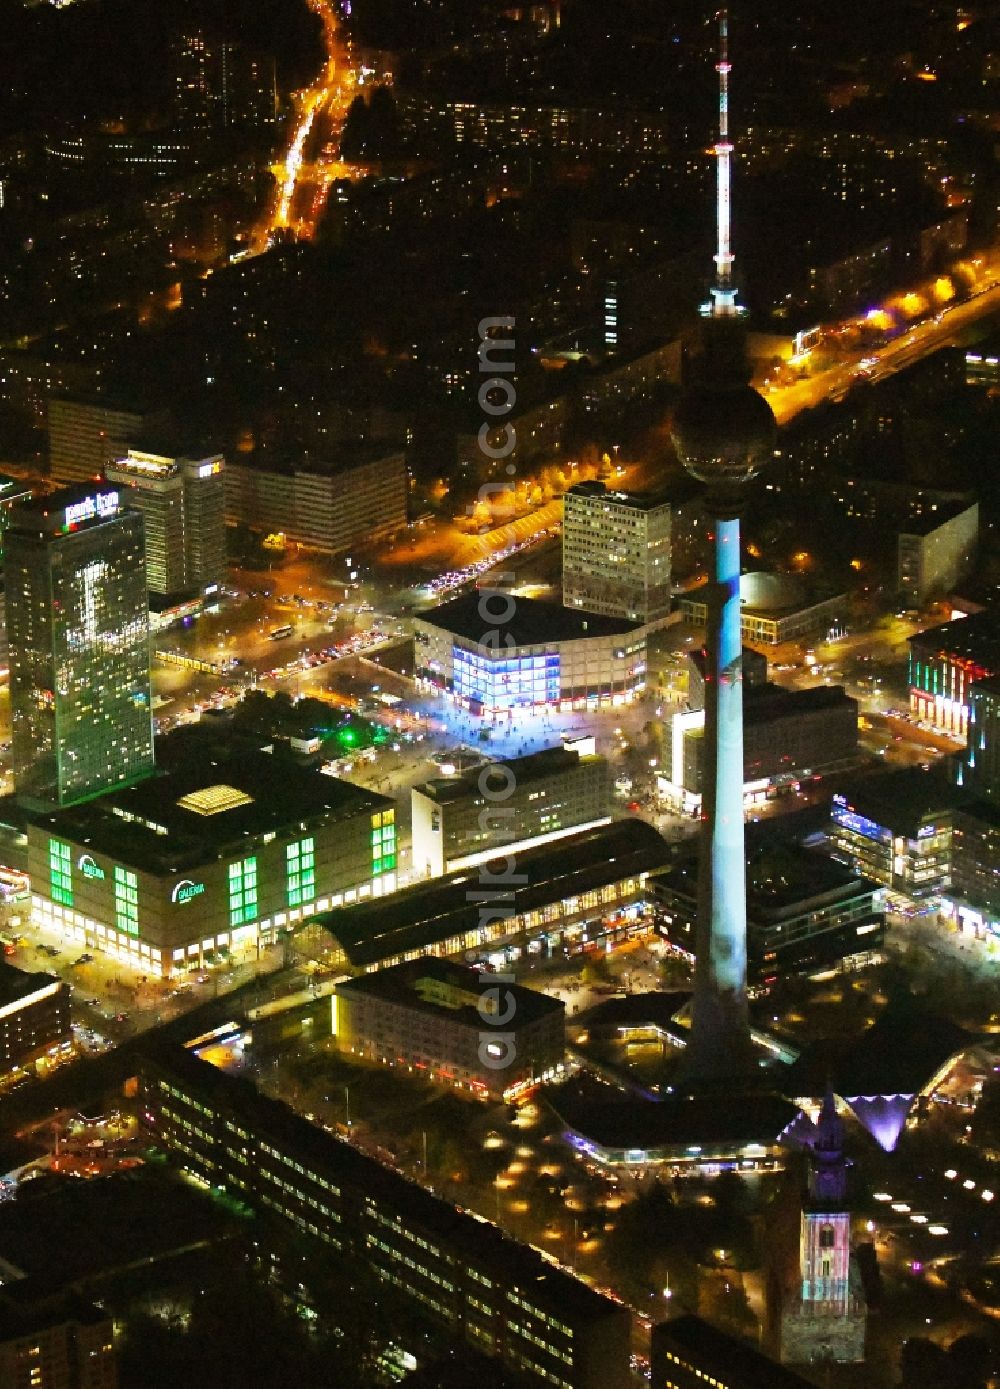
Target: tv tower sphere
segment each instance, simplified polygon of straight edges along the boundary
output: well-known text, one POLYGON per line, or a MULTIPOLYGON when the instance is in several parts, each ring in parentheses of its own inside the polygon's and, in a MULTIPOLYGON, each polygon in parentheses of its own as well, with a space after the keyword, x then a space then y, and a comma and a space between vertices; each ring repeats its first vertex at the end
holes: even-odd
POLYGON ((745 352, 744 311, 738 303, 732 272, 734 259, 731 240, 731 163, 733 148, 729 132, 729 88, 728 11, 724 8, 718 13, 719 33, 719 130, 714 149, 717 171, 715 279, 709 303, 701 310, 707 317, 704 349, 695 380, 684 396, 673 422, 674 442, 683 465, 695 477, 709 485, 718 500, 724 500, 752 479, 773 453, 776 433, 775 417, 766 401, 750 385, 745 352))
POLYGON ((675 414, 672 430, 676 450, 684 467, 695 477, 709 485, 713 492, 727 494, 751 481, 773 455, 776 435, 775 419, 770 407, 761 395, 746 383, 731 379, 714 382, 709 378, 697 383, 685 394, 675 414))

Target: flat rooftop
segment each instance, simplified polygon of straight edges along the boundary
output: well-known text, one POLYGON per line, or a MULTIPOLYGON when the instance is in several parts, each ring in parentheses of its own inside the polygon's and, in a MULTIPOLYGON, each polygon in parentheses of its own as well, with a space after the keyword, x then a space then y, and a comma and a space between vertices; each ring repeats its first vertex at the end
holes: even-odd
POLYGON ((173 1047, 148 1053, 154 1067, 192 1087, 217 1109, 239 1117, 258 1141, 265 1138, 280 1144, 334 1177, 345 1189, 367 1194, 404 1215, 408 1225, 441 1240, 456 1256, 529 1289, 533 1301, 575 1321, 622 1315, 623 1306, 588 1287, 585 1283, 551 1264, 530 1247, 510 1238, 489 1222, 472 1216, 297 1114, 283 1102, 266 1097, 248 1080, 224 1073, 184 1049, 173 1047))
POLYGON ((769 683, 747 685, 744 695, 744 725, 770 724, 777 720, 799 716, 809 713, 850 708, 856 716, 858 702, 846 693, 845 687, 838 685, 819 685, 800 690, 790 689, 769 683))
MULTIPOLYGON (((388 896, 338 908, 315 918, 339 943, 352 965, 362 966, 428 947, 479 926, 484 903, 472 895, 481 882, 504 882, 499 875, 508 860, 501 854, 477 868, 466 868, 411 886, 388 896)), ((620 820, 517 854, 518 883, 503 891, 502 905, 515 915, 627 878, 662 867, 669 859, 668 845, 653 827, 641 820, 620 820)))
POLYGON ((364 465, 391 459, 403 459, 403 449, 387 445, 368 445, 359 443, 337 444, 335 457, 316 457, 304 449, 293 454, 282 449, 260 448, 248 453, 236 452, 229 453, 226 460, 228 469, 240 468, 265 473, 276 473, 286 476, 298 474, 313 474, 317 476, 334 476, 364 465))
MULTIPOLYGON (((853 897, 860 892, 877 890, 878 885, 862 877, 841 863, 818 852, 793 844, 777 844, 770 842, 747 857, 747 907, 750 924, 792 914, 825 896, 837 900, 853 897)), ((693 903, 697 902, 698 856, 693 851, 657 875, 657 881, 688 898, 693 903)))
POLYGON ((657 1349, 667 1348, 678 1354, 690 1356, 692 1363, 709 1374, 723 1376, 722 1383, 739 1385, 741 1389, 811 1389, 813 1383, 743 1342, 727 1335, 695 1315, 687 1314, 656 1326, 653 1331, 654 1359, 658 1359, 657 1349))
POLYGON ((56 542, 69 532, 87 529, 121 518, 123 510, 118 489, 112 484, 97 482, 83 482, 68 485, 46 495, 30 496, 13 506, 9 514, 8 533, 12 535, 20 534, 56 542))
POLYGON ((568 1129, 603 1148, 648 1151, 665 1148, 738 1146, 756 1143, 773 1145, 800 1115, 799 1106, 771 1092, 744 1093, 721 1100, 718 1094, 672 1097, 660 1101, 637 1098, 604 1099, 570 1081, 558 1088, 546 1088, 545 1098, 568 1129))
MULTIPOLYGON (((482 1031, 483 1017, 478 1005, 486 991, 497 987, 488 971, 480 971, 432 956, 418 958, 337 984, 336 994, 369 996, 431 1016, 448 1017, 452 1022, 482 1031)), ((565 1012, 565 1004, 547 995, 520 985, 505 983, 504 991, 512 995, 516 1009, 510 1026, 518 1027, 546 1016, 565 1012)))
POLYGON ((935 509, 927 511, 918 516, 912 516, 900 525, 899 530, 901 536, 926 536, 956 518, 978 507, 978 502, 970 497, 960 500, 953 500, 935 504, 935 509))
POLYGON ((237 1223, 225 1208, 188 1184, 168 1177, 162 1168, 141 1168, 82 1181, 65 1178, 22 1199, 0 1203, 0 1257, 20 1270, 35 1288, 57 1288, 101 1278, 113 1271, 172 1256, 177 1252, 223 1238, 237 1223))
POLYGON ((967 794, 938 770, 925 772, 918 768, 899 768, 867 775, 849 776, 835 783, 836 793, 842 798, 845 808, 897 833, 913 838, 928 819, 947 814, 968 800, 967 794))
POLYGON ((599 481, 587 481, 575 484, 567 491, 566 495, 592 499, 604 500, 642 512, 652 511, 662 506, 684 504, 704 494, 704 486, 693 479, 681 478, 671 485, 655 491, 632 492, 609 487, 599 481))
MULTIPOLYGON (((604 760, 593 756, 582 758, 576 750, 562 747, 551 747, 523 757, 504 760, 500 765, 509 770, 517 786, 546 779, 572 770, 583 762, 596 763, 604 760)), ((482 796, 479 780, 491 764, 487 762, 454 776, 433 778, 413 788, 439 804, 449 804, 482 796)))
POLYGON ((394 802, 387 797, 315 771, 296 767, 292 775, 287 764, 270 754, 241 752, 238 756, 185 765, 73 807, 31 817, 74 842, 86 842, 112 857, 134 864, 150 872, 170 874, 212 860, 248 836, 283 831, 302 822, 329 817, 336 819, 393 808, 394 802))
POLYGON ((28 997, 51 985, 60 986, 63 981, 56 976, 42 971, 26 971, 11 965, 5 960, 0 959, 0 1007, 6 1006, 28 997))
MULTIPOLYGON (((559 604, 519 596, 511 601, 514 609, 509 621, 492 622, 482 614, 481 605, 486 590, 471 592, 432 609, 413 614, 416 620, 444 630, 453 635, 481 645, 488 639, 495 659, 502 658, 508 638, 512 638, 518 647, 543 645, 571 640, 607 636, 622 636, 641 631, 641 624, 566 608, 559 604), (495 635, 504 644, 500 648, 494 642, 495 635)), ((498 598, 491 606, 496 613, 503 613, 503 605, 498 598)))
POLYGON ((686 1040, 690 1034, 689 1026, 677 1020, 679 1015, 689 1004, 692 996, 690 991, 651 991, 645 993, 624 995, 605 999, 595 1005, 574 1021, 591 1028, 632 1028, 655 1027, 680 1040, 686 1040))
POLYGON ((955 620, 913 634, 908 640, 910 647, 924 657, 937 656, 966 660, 1000 673, 1000 615, 994 610, 988 610, 955 620))

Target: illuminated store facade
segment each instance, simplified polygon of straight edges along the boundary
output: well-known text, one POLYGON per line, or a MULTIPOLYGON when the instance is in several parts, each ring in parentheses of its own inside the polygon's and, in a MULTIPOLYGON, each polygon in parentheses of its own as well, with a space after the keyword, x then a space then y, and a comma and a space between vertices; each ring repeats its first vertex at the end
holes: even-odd
POLYGON ((909 640, 909 708, 914 717, 949 735, 963 739, 967 736, 971 685, 1000 672, 1000 627, 994 614, 986 611, 914 634, 909 640))
POLYGON ((454 704, 480 717, 512 715, 515 710, 557 708, 565 711, 603 708, 629 704, 646 688, 646 629, 628 621, 583 613, 536 600, 483 590, 463 597, 414 617, 415 669, 418 681, 443 692, 454 704))
POLYGON ((292 789, 281 792, 268 776, 270 758, 263 754, 226 770, 227 778, 165 776, 67 812, 37 817, 28 826, 28 856, 34 922, 86 949, 99 950, 139 970, 159 977, 229 959, 248 960, 314 914, 395 890, 397 853, 395 809, 388 799, 318 774, 304 774, 292 789))

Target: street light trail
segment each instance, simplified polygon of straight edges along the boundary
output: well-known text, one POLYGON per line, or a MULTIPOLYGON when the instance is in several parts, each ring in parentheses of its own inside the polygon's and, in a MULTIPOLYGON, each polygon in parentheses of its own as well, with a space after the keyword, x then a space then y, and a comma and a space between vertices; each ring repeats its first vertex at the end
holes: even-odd
POLYGON ((321 156, 313 165, 307 158, 308 143, 322 131, 324 147, 337 146, 356 83, 356 76, 351 66, 348 48, 341 35, 332 0, 308 0, 310 7, 321 20, 327 56, 322 70, 312 85, 297 97, 297 113, 287 151, 275 167, 277 188, 253 240, 253 254, 261 254, 270 246, 276 233, 289 230, 299 239, 310 239, 315 235, 333 178, 350 176, 351 170, 347 164, 321 156), (315 195, 300 216, 294 213, 297 198, 306 185, 315 185, 315 195))

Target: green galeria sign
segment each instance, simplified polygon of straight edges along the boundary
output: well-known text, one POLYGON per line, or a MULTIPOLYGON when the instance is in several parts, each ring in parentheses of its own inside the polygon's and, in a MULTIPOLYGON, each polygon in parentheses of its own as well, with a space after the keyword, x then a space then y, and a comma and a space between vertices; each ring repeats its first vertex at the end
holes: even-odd
POLYGON ((205 892, 205 883, 198 883, 191 880, 181 880, 174 888, 171 895, 171 901, 175 903, 185 903, 205 892))
POLYGON ((99 866, 93 857, 89 854, 85 853, 78 858, 77 866, 84 877, 93 880, 103 880, 106 876, 103 868, 99 866))

